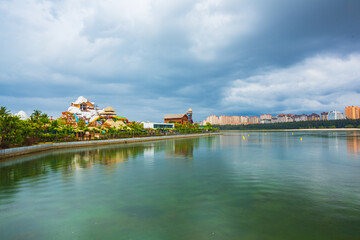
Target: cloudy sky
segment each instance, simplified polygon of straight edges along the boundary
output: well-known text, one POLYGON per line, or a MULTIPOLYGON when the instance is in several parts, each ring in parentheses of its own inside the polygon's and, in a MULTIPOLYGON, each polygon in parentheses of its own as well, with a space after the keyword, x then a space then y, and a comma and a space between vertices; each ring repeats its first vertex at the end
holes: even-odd
POLYGON ((195 121, 200 121, 210 114, 247 115, 259 115, 263 113, 306 113, 339 110, 343 112, 346 105, 360 105, 360 0, 302 0, 296 1, 274 0, 200 0, 133 0, 129 1, 115 0, 0 0, 0 105, 5 106, 13 112, 24 110, 29 114, 36 108, 53 116, 60 116, 80 94, 103 107, 110 105, 121 115, 133 120, 148 121, 161 121, 164 114, 185 112, 189 107, 193 108, 195 121))

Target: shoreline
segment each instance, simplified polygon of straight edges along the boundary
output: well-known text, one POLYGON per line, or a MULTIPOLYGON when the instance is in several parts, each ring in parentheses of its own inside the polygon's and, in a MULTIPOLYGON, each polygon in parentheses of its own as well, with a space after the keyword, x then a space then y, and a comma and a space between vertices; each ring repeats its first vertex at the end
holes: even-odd
POLYGON ((321 128, 318 128, 314 129, 268 129, 250 130, 220 130, 221 132, 224 131, 259 131, 263 132, 274 131, 284 132, 293 131, 360 131, 360 128, 327 128, 319 129, 321 128))
POLYGON ((325 128, 323 129, 285 129, 282 131, 360 131, 360 128, 325 128))
POLYGON ((206 133, 196 134, 174 135, 166 136, 146 137, 126 138, 120 139, 100 140, 84 141, 70 142, 56 143, 52 143, 22 147, 4 149, 0 149, 0 159, 3 160, 7 158, 39 152, 53 150, 57 149, 74 148, 82 147, 87 146, 108 145, 113 144, 124 144, 140 142, 157 141, 161 140, 176 139, 198 137, 207 137, 215 135, 220 135, 223 133, 218 132, 216 133, 206 133))

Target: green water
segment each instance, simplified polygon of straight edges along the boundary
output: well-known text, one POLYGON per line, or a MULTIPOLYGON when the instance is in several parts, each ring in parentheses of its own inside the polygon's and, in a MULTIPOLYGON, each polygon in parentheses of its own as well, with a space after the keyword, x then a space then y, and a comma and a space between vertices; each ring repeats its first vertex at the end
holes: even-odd
POLYGON ((176 140, 170 140, 127 145, 117 145, 47 152, 0 162, 0 239, 157 239, 260 239, 360 239, 360 132, 235 132, 228 132, 221 136, 176 140))

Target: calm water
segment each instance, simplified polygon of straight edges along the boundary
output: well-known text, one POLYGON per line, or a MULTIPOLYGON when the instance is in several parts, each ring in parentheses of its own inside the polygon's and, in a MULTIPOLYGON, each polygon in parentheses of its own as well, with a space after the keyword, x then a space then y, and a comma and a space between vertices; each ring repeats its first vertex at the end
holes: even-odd
POLYGON ((360 132, 258 132, 228 132, 222 136, 218 136, 180 140, 171 140, 146 143, 65 150, 38 154, 0 162, 0 239, 167 239, 262 239, 360 239, 360 132))

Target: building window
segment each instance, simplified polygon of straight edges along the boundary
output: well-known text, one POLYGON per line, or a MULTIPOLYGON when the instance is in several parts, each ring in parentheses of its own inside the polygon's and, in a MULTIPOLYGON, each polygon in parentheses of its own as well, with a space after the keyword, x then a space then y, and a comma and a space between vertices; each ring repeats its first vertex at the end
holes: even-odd
POLYGON ((86 111, 86 105, 85 104, 81 104, 80 106, 80 110, 84 111, 85 109, 86 111))

